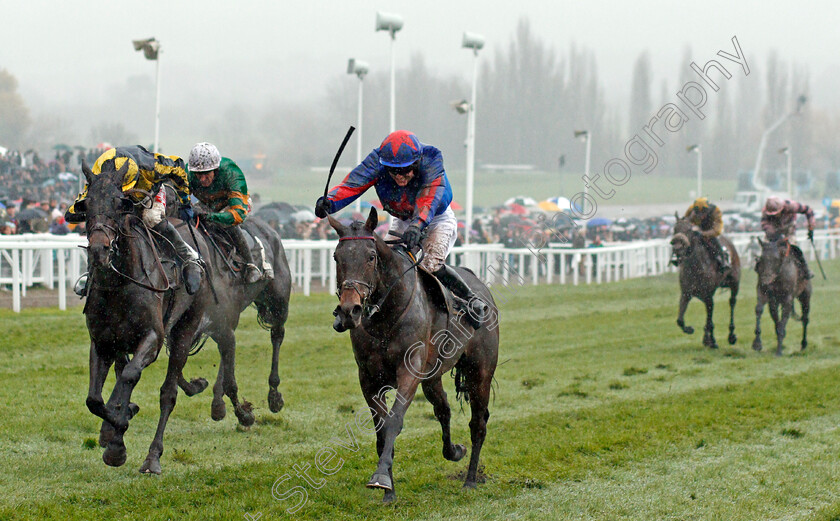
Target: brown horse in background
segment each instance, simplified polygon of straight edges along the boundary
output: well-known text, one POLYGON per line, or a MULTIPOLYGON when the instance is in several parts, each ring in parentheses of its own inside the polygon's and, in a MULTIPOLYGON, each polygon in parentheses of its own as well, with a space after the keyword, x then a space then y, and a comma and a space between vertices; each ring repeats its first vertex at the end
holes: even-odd
POLYGON ((489 396, 498 356, 498 311, 488 288, 469 270, 459 268, 459 273, 490 309, 484 324, 474 331, 462 315, 449 313, 440 284, 434 276, 415 268, 405 249, 400 246, 392 249, 374 231, 378 221, 376 209, 371 208, 367 222, 344 226, 330 216, 329 223, 339 234, 339 243, 335 251, 339 304, 335 310, 334 330, 341 332, 349 329, 363 395, 371 411, 377 439, 378 466, 367 486, 384 490, 384 503, 396 498, 392 471, 395 440, 402 428, 404 416, 420 384, 442 428, 443 457, 451 461, 459 461, 466 453, 466 447, 452 443, 450 437, 450 409, 440 376, 452 369, 456 369, 456 391, 466 393, 472 412, 470 423, 472 452, 464 487, 476 487, 479 457, 486 434, 489 396), (396 389, 394 404, 389 410, 385 402, 385 393, 396 389))
POLYGON ((703 243, 703 237, 699 232, 692 229, 692 225, 688 220, 677 215, 677 221, 674 227, 674 234, 671 241, 672 253, 679 267, 680 299, 677 324, 686 334, 693 334, 694 328, 685 325, 684 316, 689 301, 696 297, 706 305, 707 316, 704 332, 703 345, 714 349, 718 348, 713 332, 714 328, 713 320, 714 296, 717 288, 730 288, 730 303, 729 343, 734 345, 737 340, 734 330, 734 313, 740 281, 740 258, 732 243, 724 236, 719 237, 722 246, 729 252, 731 268, 724 273, 720 273, 717 263, 703 243))
POLYGON ((753 343, 753 350, 762 351, 760 320, 765 304, 769 304, 770 315, 774 321, 777 339, 776 356, 782 356, 783 340, 786 334, 786 325, 791 314, 796 318, 794 307, 794 299, 798 299, 802 307, 803 336, 801 343, 801 351, 807 347, 807 328, 809 321, 810 300, 812 291, 811 282, 790 253, 791 243, 785 238, 780 238, 774 241, 758 241, 762 248, 761 256, 757 260, 755 269, 758 274, 755 339, 753 343))

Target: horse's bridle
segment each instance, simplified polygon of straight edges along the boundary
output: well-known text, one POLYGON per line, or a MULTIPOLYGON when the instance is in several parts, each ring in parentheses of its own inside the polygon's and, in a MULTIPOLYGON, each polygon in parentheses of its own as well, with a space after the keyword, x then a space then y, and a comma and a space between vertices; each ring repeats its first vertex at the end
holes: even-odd
MULTIPOLYGON (((346 279, 336 286, 336 295, 340 300, 341 294, 345 289, 352 289, 359 295, 363 309, 367 309, 367 299, 372 295, 376 285, 355 279, 346 279), (364 287, 367 291, 365 294, 359 287, 364 287)), ((371 240, 375 241, 375 237, 363 236, 350 236, 339 238, 339 242, 350 240, 371 240)), ((374 271, 378 268, 379 258, 377 254, 374 261, 374 271)))

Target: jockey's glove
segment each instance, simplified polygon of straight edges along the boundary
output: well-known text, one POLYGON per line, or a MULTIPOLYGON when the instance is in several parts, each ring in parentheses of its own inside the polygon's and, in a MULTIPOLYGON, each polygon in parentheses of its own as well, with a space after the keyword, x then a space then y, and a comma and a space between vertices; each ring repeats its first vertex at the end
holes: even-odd
POLYGON ((421 239, 422 233, 419 226, 416 224, 410 224, 403 234, 403 239, 408 250, 410 251, 415 250, 419 246, 421 239))
POLYGON ((179 208, 179 217, 182 221, 190 223, 195 221, 195 214, 193 210, 190 205, 184 205, 179 208))
POLYGON ((814 231, 813 229, 809 229, 807 235, 809 241, 813 241, 814 235, 814 231))
POLYGON ((315 207, 315 213, 318 218, 326 218, 329 213, 331 206, 329 200, 325 197, 321 196, 317 201, 315 207))

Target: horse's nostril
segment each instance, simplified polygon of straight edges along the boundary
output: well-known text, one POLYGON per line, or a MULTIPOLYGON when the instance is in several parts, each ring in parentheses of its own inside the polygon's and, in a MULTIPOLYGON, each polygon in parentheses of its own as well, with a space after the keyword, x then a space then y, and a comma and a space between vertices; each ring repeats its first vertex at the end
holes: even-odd
POLYGON ((354 320, 358 319, 361 315, 362 311, 362 306, 357 304, 352 308, 351 312, 351 316, 354 320))

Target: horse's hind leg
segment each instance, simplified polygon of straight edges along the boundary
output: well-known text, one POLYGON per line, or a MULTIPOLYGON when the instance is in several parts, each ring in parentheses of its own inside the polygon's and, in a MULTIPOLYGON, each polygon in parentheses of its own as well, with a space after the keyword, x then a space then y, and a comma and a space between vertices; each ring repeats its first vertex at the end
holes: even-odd
POLYGON ((713 295, 712 295, 705 298, 703 301, 706 307, 707 314, 705 327, 704 328, 704 337, 703 344, 708 347, 714 349, 718 348, 713 331, 714 331, 713 316, 714 304, 713 295))
POLYGON ((810 300, 810 296, 811 296, 809 291, 803 291, 798 298, 802 307, 802 315, 803 335, 801 345, 801 350, 805 350, 807 346, 807 328, 809 321, 810 300))
POLYGON ((240 424, 246 427, 251 426, 254 422, 254 416, 251 409, 251 404, 244 400, 240 404, 238 396, 238 386, 235 377, 235 351, 236 343, 233 329, 228 329, 220 333, 214 334, 213 337, 219 346, 221 358, 220 370, 223 368, 223 383, 224 393, 230 400, 234 408, 234 412, 240 424))
POLYGON ((686 311, 688 303, 691 300, 691 296, 685 293, 681 293, 677 323, 677 324, 685 334, 693 334, 694 330, 691 326, 685 326, 684 319, 684 315, 686 311))
POLYGON ((781 356, 783 347, 783 341, 786 334, 786 326, 792 311, 794 299, 792 295, 791 295, 781 303, 781 315, 779 320, 776 325, 777 340, 778 342, 776 356, 781 356))
POLYGON ((452 461, 459 461, 466 453, 466 449, 464 445, 456 445, 452 444, 450 436, 450 428, 451 410, 439 375, 437 378, 422 381, 422 388, 425 396, 433 406, 435 415, 439 422, 442 429, 443 455, 445 459, 452 461))
POLYGON ((192 379, 191 381, 187 381, 181 373, 178 377, 178 387, 180 387, 188 397, 190 397, 201 393, 208 387, 208 383, 206 379, 201 377, 192 379))
POLYGON ((493 370, 486 367, 466 368, 466 374, 471 412, 470 426, 472 450, 468 471, 464 484, 464 488, 475 488, 476 486, 480 454, 486 435, 486 428, 489 417, 488 405, 492 383, 493 370))
POLYGON ((272 327, 271 331, 272 353, 272 357, 271 370, 269 378, 269 385, 268 402, 270 410, 274 413, 280 412, 284 405, 284 401, 281 393, 278 388, 280 382, 279 373, 279 354, 285 333, 285 327, 282 325, 272 327))
POLYGON ((216 380, 213 387, 213 399, 211 405, 211 418, 215 421, 220 421, 226 417, 226 407, 224 401, 224 384, 225 360, 223 356, 221 356, 222 346, 217 343, 220 354, 220 361, 216 380))
POLYGON ((783 342, 785 334, 785 326, 783 323, 782 315, 784 318, 785 323, 789 312, 789 307, 786 314, 785 311, 786 305, 781 303, 774 299, 770 301, 769 311, 775 325, 775 329, 777 340, 777 345, 776 356, 781 356, 783 348, 783 342), (782 307, 782 312, 780 316, 779 308, 782 307))

